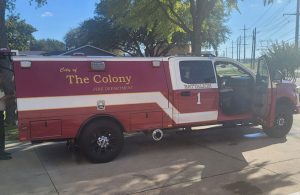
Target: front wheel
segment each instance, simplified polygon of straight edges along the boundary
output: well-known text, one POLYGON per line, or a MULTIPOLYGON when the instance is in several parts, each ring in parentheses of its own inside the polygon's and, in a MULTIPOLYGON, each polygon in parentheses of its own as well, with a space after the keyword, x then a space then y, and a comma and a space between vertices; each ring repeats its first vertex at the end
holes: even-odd
POLYGON ((280 138, 284 137, 288 134, 291 129, 293 122, 293 114, 292 109, 288 106, 284 105, 281 105, 277 106, 275 119, 274 126, 270 128, 263 128, 265 133, 269 136, 275 138, 280 138))
POLYGON ((80 147, 85 155, 91 162, 96 163, 104 163, 109 162, 116 158, 119 154, 123 148, 124 138, 122 130, 119 125, 114 122, 110 120, 98 120, 92 122, 86 126, 82 133, 80 137, 80 147))

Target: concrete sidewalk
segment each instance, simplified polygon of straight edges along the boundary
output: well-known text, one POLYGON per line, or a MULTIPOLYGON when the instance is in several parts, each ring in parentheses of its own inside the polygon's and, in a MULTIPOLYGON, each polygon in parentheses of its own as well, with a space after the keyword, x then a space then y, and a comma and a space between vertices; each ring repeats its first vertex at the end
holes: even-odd
POLYGON ((251 128, 229 129, 212 129, 187 133, 172 133, 168 135, 159 143, 154 143, 150 138, 143 135, 136 135, 126 138, 125 148, 119 158, 112 162, 104 164, 92 164, 88 162, 79 154, 70 153, 65 146, 65 143, 46 143, 34 146, 27 143, 12 143, 7 145, 8 151, 13 153, 13 159, 9 161, 0 161, 0 194, 252 194, 292 194, 300 191, 300 119, 297 115, 292 131, 286 139, 272 139, 265 136, 260 129, 251 128))

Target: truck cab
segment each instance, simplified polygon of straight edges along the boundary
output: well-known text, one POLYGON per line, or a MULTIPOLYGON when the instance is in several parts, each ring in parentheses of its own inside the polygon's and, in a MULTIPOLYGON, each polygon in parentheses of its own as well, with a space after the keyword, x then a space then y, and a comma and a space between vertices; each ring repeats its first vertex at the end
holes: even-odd
POLYGON ((192 115, 185 117, 190 120, 185 120, 182 114, 175 112, 174 118, 191 124, 197 120, 197 122, 231 124, 261 124, 267 134, 273 137, 281 137, 287 134, 291 127, 293 113, 298 113, 298 97, 295 83, 284 81, 279 71, 271 71, 270 66, 264 58, 260 58, 256 65, 256 71, 249 69, 238 62, 228 58, 219 58, 215 57, 203 58, 194 58, 170 58, 170 67, 173 90, 174 90, 174 100, 180 109, 187 113, 192 113, 196 120, 192 121, 192 115), (200 114, 196 115, 197 111, 200 114))

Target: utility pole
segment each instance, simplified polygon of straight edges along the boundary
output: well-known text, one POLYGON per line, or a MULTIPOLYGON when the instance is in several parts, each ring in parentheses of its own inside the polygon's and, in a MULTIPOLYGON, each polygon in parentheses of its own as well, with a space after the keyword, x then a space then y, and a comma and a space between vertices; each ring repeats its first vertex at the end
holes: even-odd
POLYGON ((284 16, 287 15, 295 15, 296 17, 296 24, 295 39, 295 48, 298 49, 299 49, 299 24, 300 8, 300 0, 297 0, 297 2, 296 13, 294 14, 284 14, 284 16))
POLYGON ((232 40, 232 60, 234 56, 233 57, 234 53, 234 42, 232 40))
POLYGON ((256 32, 256 27, 253 31, 252 44, 251 60, 251 68, 254 69, 256 54, 256 37, 257 33, 256 32))
POLYGON ((239 36, 237 40, 237 61, 240 61, 241 47, 241 36, 239 36))
POLYGON ((237 40, 237 48, 236 46, 237 50, 237 62, 239 59, 239 37, 237 40))
MULTIPOLYGON (((256 58, 256 49, 257 35, 257 31, 255 27, 254 32, 254 44, 253 57, 254 62, 253 65, 255 64, 256 58)), ((254 66, 253 67, 254 69, 254 66)))
POLYGON ((253 58, 254 44, 254 31, 253 29, 252 41, 252 45, 251 58, 251 68, 253 68, 253 58))
POLYGON ((246 41, 246 30, 249 30, 247 29, 246 28, 245 24, 243 29, 240 29, 244 31, 244 45, 243 43, 244 47, 244 64, 246 60, 246 44, 247 46, 246 41))
POLYGON ((295 48, 298 49, 299 49, 299 18, 300 12, 299 14, 300 8, 300 0, 297 0, 297 4, 296 15, 296 25, 295 40, 295 48))
POLYGON ((239 40, 239 63, 241 60, 241 48, 242 42, 242 38, 240 35, 239 40))

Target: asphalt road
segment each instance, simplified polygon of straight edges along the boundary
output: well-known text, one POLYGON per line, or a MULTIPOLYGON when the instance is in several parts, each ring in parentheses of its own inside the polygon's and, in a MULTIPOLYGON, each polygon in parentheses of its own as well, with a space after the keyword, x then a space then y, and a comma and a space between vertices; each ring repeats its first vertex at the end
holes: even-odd
POLYGON ((300 194, 300 115, 294 117, 294 124, 292 130, 286 139, 274 139, 266 137, 259 128, 237 128, 233 129, 215 128, 190 132, 173 133, 166 135, 161 142, 155 143, 148 137, 142 134, 137 134, 126 138, 124 150, 120 156, 112 162, 104 164, 92 164, 86 161, 80 154, 69 152, 63 143, 45 143, 38 145, 32 145, 28 143, 12 143, 7 145, 8 151, 13 153, 13 159, 9 161, 0 161, 0 194, 128 194, 234 194, 300 194))

